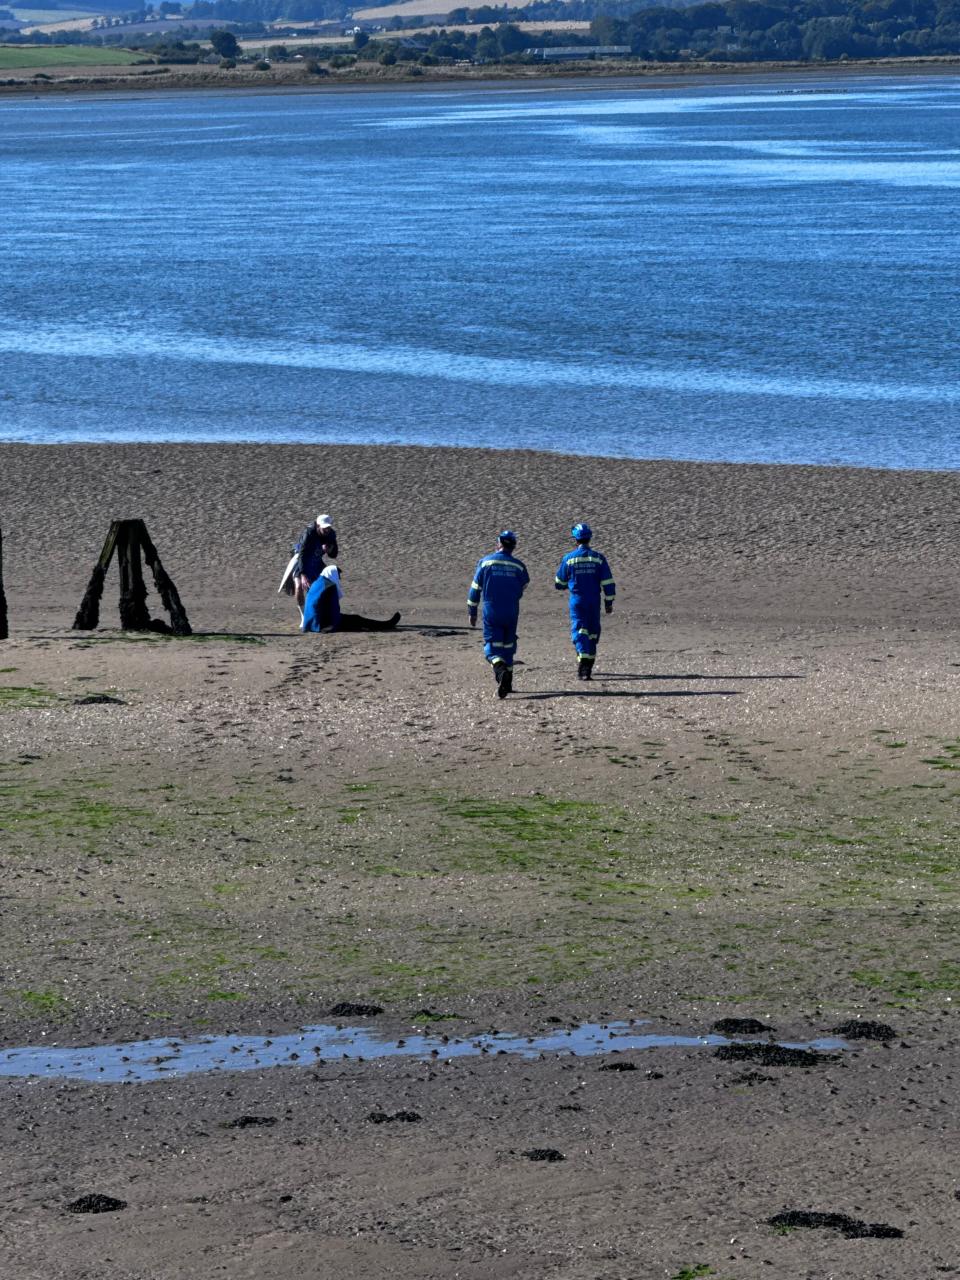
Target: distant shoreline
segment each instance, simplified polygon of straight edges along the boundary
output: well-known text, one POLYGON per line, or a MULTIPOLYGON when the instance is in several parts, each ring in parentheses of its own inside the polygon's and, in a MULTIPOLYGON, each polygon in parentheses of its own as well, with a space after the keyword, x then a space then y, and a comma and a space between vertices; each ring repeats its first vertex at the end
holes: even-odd
POLYGON ((480 92, 520 86, 587 88, 602 80, 604 88, 672 88, 679 84, 708 84, 723 78, 778 80, 789 76, 845 78, 960 75, 960 56, 952 58, 870 59, 825 63, 636 63, 628 67, 615 63, 597 63, 587 70, 584 63, 569 64, 569 69, 512 65, 499 71, 491 68, 427 68, 414 79, 402 68, 372 65, 369 73, 357 74, 355 68, 318 79, 298 65, 283 64, 265 73, 246 68, 227 70, 201 65, 186 65, 170 70, 149 67, 132 74, 124 74, 126 68, 90 68, 88 75, 54 74, 37 67, 0 79, 0 96, 42 96, 77 92, 105 94, 183 91, 241 91, 263 93, 326 93, 347 90, 449 90, 453 85, 480 92), (48 79, 36 80, 38 74, 49 75, 48 79))

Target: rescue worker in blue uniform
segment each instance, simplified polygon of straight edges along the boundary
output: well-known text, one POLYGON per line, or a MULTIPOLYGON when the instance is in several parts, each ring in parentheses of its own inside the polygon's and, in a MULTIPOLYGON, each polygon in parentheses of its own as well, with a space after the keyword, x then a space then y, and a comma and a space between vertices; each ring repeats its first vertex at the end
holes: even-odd
POLYGON ((512 689, 514 656, 516 651, 520 599, 530 579, 525 565, 513 555, 518 537, 511 529, 499 533, 497 551, 481 558, 476 567, 468 596, 469 625, 475 627, 481 599, 483 604, 483 629, 486 659, 492 666, 497 685, 497 696, 504 699, 512 689))
POLYGON ((600 619, 601 596, 606 614, 612 613, 616 591, 614 580, 606 557, 591 548, 592 530, 586 523, 576 523, 570 531, 577 544, 576 548, 564 556, 557 571, 555 582, 556 590, 568 590, 572 640, 578 656, 578 679, 591 680, 601 630, 600 619))

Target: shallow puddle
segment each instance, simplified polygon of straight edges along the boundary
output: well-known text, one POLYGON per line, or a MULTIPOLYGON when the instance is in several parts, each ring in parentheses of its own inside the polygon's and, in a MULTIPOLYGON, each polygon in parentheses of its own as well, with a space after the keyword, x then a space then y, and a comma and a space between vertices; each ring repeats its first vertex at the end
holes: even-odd
MULTIPOLYGON (((529 1038, 500 1032, 461 1038, 416 1034, 404 1038, 386 1037, 369 1027, 310 1026, 292 1034, 270 1037, 232 1035, 188 1040, 168 1038, 94 1047, 29 1046, 0 1051, 0 1076, 59 1078, 104 1082, 149 1081, 201 1072, 253 1070, 279 1066, 304 1067, 326 1060, 362 1061, 400 1057, 424 1060, 503 1054, 532 1058, 545 1054, 597 1055, 666 1046, 703 1047, 729 1044, 735 1041, 717 1034, 698 1036, 642 1034, 636 1030, 640 1023, 613 1022, 606 1024, 586 1024, 529 1038)), ((803 1042, 780 1042, 786 1047, 823 1051, 846 1048, 845 1042, 834 1037, 803 1042)))

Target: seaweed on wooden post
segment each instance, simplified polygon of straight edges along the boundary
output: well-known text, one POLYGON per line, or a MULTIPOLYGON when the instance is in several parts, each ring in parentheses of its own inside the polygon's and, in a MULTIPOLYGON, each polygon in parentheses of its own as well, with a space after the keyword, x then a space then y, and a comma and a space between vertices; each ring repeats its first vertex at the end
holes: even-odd
POLYGON ((120 580, 120 594, 119 607, 121 626, 123 630, 141 631, 150 629, 150 616, 146 606, 146 587, 143 580, 139 530, 137 526, 143 526, 141 521, 122 521, 120 527, 116 547, 120 580))
POLYGON ((99 620, 99 609, 106 572, 113 555, 122 521, 112 521, 98 561, 93 570, 85 593, 73 624, 73 629, 90 630, 97 628, 99 620))
POLYGON ((8 628, 7 607, 3 579, 3 555, 2 530, 0 530, 0 640, 8 639, 8 628))
POLYGON ((178 592, 172 580, 163 568, 161 561, 143 522, 139 522, 141 526, 141 544, 145 559, 152 572, 155 584, 165 608, 170 616, 172 633, 179 635, 191 635, 192 631, 178 592))
POLYGON ((111 524, 106 540, 73 624, 73 629, 90 630, 98 626, 99 609, 106 573, 113 555, 117 555, 120 578, 120 621, 123 630, 171 631, 177 635, 191 635, 191 628, 177 590, 161 564, 159 557, 142 520, 115 520, 111 524), (150 568, 163 604, 171 616, 171 626, 160 620, 151 620, 146 604, 146 588, 143 578, 141 551, 150 568))

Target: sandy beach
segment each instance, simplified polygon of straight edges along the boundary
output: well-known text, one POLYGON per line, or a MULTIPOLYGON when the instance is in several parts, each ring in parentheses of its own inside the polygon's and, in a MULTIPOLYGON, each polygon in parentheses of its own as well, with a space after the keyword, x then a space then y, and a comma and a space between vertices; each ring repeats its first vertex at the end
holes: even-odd
POLYGON ((0 522, 10 638, 0 644, 0 897, 5 943, 0 997, 4 1046, 90 1044, 235 1032, 270 1036, 317 1022, 360 1022, 402 1039, 424 1028, 459 1040, 496 1030, 532 1035, 585 1022, 642 1019, 647 1030, 698 1037, 724 1017, 759 1019, 775 1041, 805 1042, 850 1021, 884 1023, 895 1035, 854 1040, 813 1064, 719 1059, 707 1044, 573 1057, 342 1061, 124 1085, 4 1079, 1 1245, 6 1278, 404 1276, 600 1278, 917 1277, 960 1272, 955 1151, 960 656, 956 558, 960 474, 656 462, 404 447, 204 445, 0 446, 0 522), (70 627, 112 518, 142 517, 190 615, 191 639, 118 632, 116 569, 108 577, 97 632, 70 627), (334 514, 350 611, 403 618, 396 634, 302 636, 278 582, 294 537, 319 510, 334 514), (509 524, 533 579, 523 603, 515 694, 500 702, 464 605, 473 565, 509 524), (618 608, 605 625, 593 685, 577 685, 564 601, 552 582, 573 518, 588 518, 617 578, 618 608), (843 1213, 903 1236, 768 1225, 787 1209, 843 1213), (79 1217, 65 1205, 86 1192, 120 1197, 124 1211, 79 1217), (382 1007, 366 1019, 330 1015, 341 1000, 382 1007), (418 1121, 374 1123, 405 1110, 418 1121))

